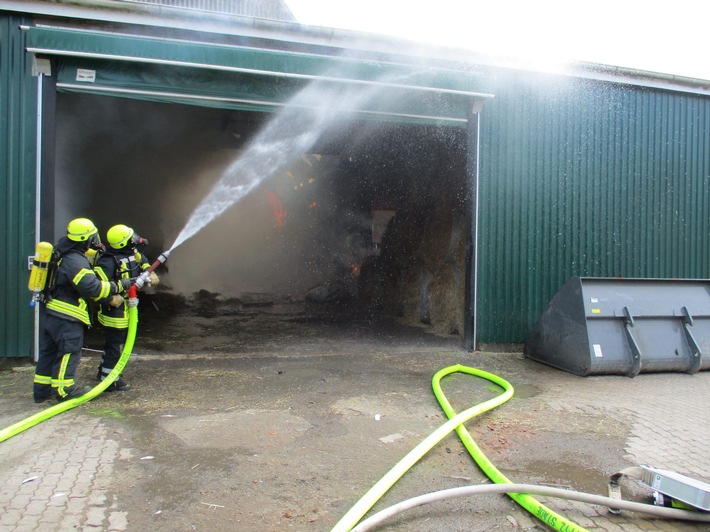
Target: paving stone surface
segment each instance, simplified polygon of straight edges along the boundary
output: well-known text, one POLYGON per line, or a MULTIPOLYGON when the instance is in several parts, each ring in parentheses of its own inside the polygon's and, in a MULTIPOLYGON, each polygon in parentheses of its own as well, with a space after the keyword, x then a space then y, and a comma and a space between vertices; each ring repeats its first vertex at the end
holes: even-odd
MULTIPOLYGON (((377 352, 294 355, 275 357, 220 354, 183 357, 153 354, 141 355, 128 374, 137 390, 102 398, 50 419, 0 443, 0 532, 47 530, 68 531, 199 530, 328 530, 378 476, 368 457, 383 453, 382 464, 393 462, 442 421, 421 382, 435 369, 456 361, 499 374, 518 387, 512 401, 482 418, 472 429, 475 439, 520 482, 532 481, 585 488, 589 471, 595 481, 623 466, 643 464, 674 471, 710 482, 710 372, 642 374, 632 379, 618 376, 579 377, 524 359, 520 353, 469 353, 447 346, 400 350, 382 347, 377 352), (181 376, 181 393, 167 394, 161 373, 181 376), (264 490, 258 500, 246 489, 229 487, 237 470, 246 484, 264 490), (403 418, 386 436, 368 434, 366 427, 392 423, 395 416, 403 418), (267 502, 280 498, 301 509, 266 513, 267 502), (341 468, 357 468, 359 477, 340 476, 327 466, 329 461, 341 468), (224 377, 240 382, 230 395, 219 391, 224 377), (231 465, 206 474, 209 457, 231 465), (170 502, 171 491, 184 499, 190 488, 195 495, 183 505, 170 502), (323 494, 323 508, 309 510, 315 492, 323 494), (268 467, 274 467, 275 492, 267 492, 268 467), (349 445, 349 456, 335 456, 329 449, 349 445), (259 424, 259 413, 277 422, 278 426, 259 424), (205 382, 212 382, 214 398, 206 397, 205 382), (304 404, 314 408, 322 402, 323 410, 299 411, 304 404), (266 444, 249 440, 258 431, 266 444), (185 479, 185 486, 178 488, 176 478, 185 479), (309 463, 295 465, 300 455, 309 463), (315 465, 312 456, 321 456, 321 463, 315 465), (141 420, 156 420, 148 427, 141 420)), ((448 520, 438 514, 392 522, 390 530, 545 530, 545 526, 504 497, 475 510, 475 524, 469 512, 448 520)), ((710 525, 664 520, 637 513, 610 514, 606 508, 573 501, 540 497, 541 502, 591 531, 710 531, 710 525)), ((0 373, 0 424, 5 427, 41 410, 31 402, 31 371, 21 369, 0 373)), ((452 437, 421 467, 425 474, 454 483, 474 476, 452 437), (446 459, 462 471, 442 471, 446 459)), ((422 492, 434 487, 416 478, 404 482, 404 491, 422 492)), ((82 362, 88 375, 96 361, 82 362)))

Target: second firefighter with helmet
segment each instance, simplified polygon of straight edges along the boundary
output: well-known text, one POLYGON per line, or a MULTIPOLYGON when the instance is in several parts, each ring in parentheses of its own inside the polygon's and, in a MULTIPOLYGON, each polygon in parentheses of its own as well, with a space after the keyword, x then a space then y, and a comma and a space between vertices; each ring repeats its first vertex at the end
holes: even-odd
MULTIPOLYGON (((146 240, 138 236, 132 228, 125 225, 120 224, 112 226, 106 233, 106 249, 99 257, 94 267, 95 272, 103 280, 119 283, 121 279, 132 279, 137 277, 144 271, 150 267, 148 260, 140 253, 139 249, 148 244, 146 240)), ((127 337, 128 327, 128 311, 126 301, 116 307, 107 303, 102 303, 98 312, 98 320, 105 330, 105 339, 103 352, 97 376, 101 380, 105 379, 115 367, 121 355, 127 337)), ((105 391, 127 391, 132 387, 119 376, 105 391)), ((151 271, 149 283, 154 285, 158 284, 158 276, 151 271)))

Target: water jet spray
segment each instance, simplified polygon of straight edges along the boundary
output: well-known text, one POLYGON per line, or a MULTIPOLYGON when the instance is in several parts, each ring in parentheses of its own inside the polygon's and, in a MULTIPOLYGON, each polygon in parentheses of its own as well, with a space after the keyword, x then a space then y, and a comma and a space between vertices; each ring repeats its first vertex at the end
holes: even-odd
MULTIPOLYGON (((391 90, 404 80, 383 78, 374 85, 335 85, 331 82, 315 82, 308 85, 292 97, 280 111, 273 116, 250 142, 241 155, 226 168, 211 190, 195 208, 170 249, 174 249, 192 237, 255 189, 264 181, 284 170, 297 158, 308 153, 325 134, 344 124, 352 123, 359 112, 368 112, 379 107, 379 103, 396 97, 401 93, 391 90)), ((338 78, 337 73, 331 73, 330 79, 338 78)))

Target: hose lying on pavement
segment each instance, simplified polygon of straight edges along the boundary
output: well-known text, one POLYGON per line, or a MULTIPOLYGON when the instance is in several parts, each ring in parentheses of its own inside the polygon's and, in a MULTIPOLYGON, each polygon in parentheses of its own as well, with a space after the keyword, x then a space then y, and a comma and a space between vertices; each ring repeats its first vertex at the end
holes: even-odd
MULTIPOLYGON (((492 409, 509 400, 514 394, 513 386, 503 379, 491 373, 461 365, 455 365, 441 370, 435 374, 433 384, 438 399, 444 396, 441 392, 439 382, 443 376, 457 372, 466 373, 486 379, 502 387, 505 391, 500 395, 470 408, 459 414, 454 414, 452 408, 444 398, 448 407, 442 406, 450 419, 426 438, 380 479, 341 519, 331 531, 336 532, 350 531, 365 514, 399 479, 407 471, 432 448, 453 430, 472 418, 492 409)), ((526 503, 528 507, 539 512, 538 518, 547 517, 544 521, 554 528, 568 532, 586 532, 584 529, 538 503, 530 496, 523 495, 518 497, 526 503)), ((479 449, 478 453, 483 456, 479 449)))
POLYGON ((373 529, 388 519, 403 512, 425 504, 461 497, 473 495, 499 493, 522 493, 539 495, 570 500, 624 510, 649 514, 656 517, 667 519, 676 519, 700 522, 710 523, 710 514, 657 506, 648 504, 621 500, 608 497, 552 487, 529 484, 503 483, 458 487, 430 493, 400 502, 382 510, 362 521, 354 528, 352 532, 365 532, 373 529))
MULTIPOLYGON (((459 364, 442 369, 435 374, 432 379, 432 385, 434 393, 439 403, 449 419, 454 419, 458 416, 441 389, 441 379, 453 373, 465 373, 483 378, 500 386, 506 391, 510 390, 512 397, 513 388, 508 382, 494 374, 459 364)), ((535 517, 554 529, 566 532, 581 532, 586 530, 541 504, 533 497, 525 493, 507 493, 511 498, 535 517)), ((455 429, 460 438, 474 460, 484 473, 496 484, 508 484, 512 483, 492 463, 484 454, 461 422, 455 429)))
POLYGON ((0 431, 0 443, 48 419, 89 401, 104 392, 121 374, 131 355, 135 340, 138 320, 138 306, 137 292, 133 287, 129 290, 128 311, 128 328, 126 341, 120 357, 115 367, 106 378, 84 395, 61 402, 5 428, 0 431))
POLYGON ((710 522, 710 515, 696 512, 662 507, 551 487, 511 483, 483 454, 463 425, 466 421, 507 401, 513 394, 513 387, 505 380, 491 373, 461 365, 455 365, 438 371, 431 380, 434 393, 445 412, 449 420, 412 450, 363 496, 333 528, 334 532, 353 530, 359 532, 370 530, 390 517, 412 508, 435 501, 482 493, 506 493, 530 513, 552 528, 567 532, 586 532, 585 529, 550 510, 533 498, 530 494, 570 499, 608 507, 646 513, 663 518, 710 522), (352 529, 362 517, 403 474, 450 431, 455 429, 472 457, 494 484, 461 487, 423 495, 397 504, 373 515, 352 529), (457 414, 441 390, 441 379, 453 373, 465 373, 486 379, 503 388, 505 393, 457 414))

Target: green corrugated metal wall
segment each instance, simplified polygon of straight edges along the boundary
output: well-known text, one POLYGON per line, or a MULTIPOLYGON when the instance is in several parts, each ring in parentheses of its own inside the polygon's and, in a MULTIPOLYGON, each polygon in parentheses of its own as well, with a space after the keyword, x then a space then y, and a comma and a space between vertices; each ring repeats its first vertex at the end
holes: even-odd
POLYGON ((499 80, 494 101, 486 104, 482 117, 479 309, 479 342, 522 342, 550 299, 570 276, 710 278, 710 98, 706 97, 551 76, 519 75, 499 80))
MULTIPOLYGON (((485 105, 481 118, 481 187, 478 342, 522 342, 546 304, 570 276, 679 277, 707 278, 710 259, 710 98, 554 76, 497 73, 486 79, 486 91, 497 95, 485 105)), ((0 309, 3 332, 0 356, 29 356, 32 344, 31 317, 27 304, 25 257, 31 253, 34 239, 35 121, 35 84, 28 72, 29 57, 24 52, 18 18, 2 18, 0 25, 0 89, 2 93, 1 154, 2 216, 5 223, 2 231, 4 303, 0 309)))
POLYGON ((2 222, 0 233, 0 277, 2 295, 0 309, 0 357, 17 357, 32 356, 33 336, 33 314, 29 306, 27 257, 33 254, 35 226, 36 125, 36 80, 30 76, 30 59, 24 51, 24 40, 19 28, 20 18, 1 16, 0 21, 0 218, 2 222))

